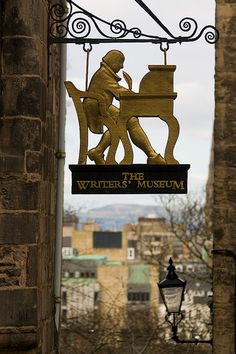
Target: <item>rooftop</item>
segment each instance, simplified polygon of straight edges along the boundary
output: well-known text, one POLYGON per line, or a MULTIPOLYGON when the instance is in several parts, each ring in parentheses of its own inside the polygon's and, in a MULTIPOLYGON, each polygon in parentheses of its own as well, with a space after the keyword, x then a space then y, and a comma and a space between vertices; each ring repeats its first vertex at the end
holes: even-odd
POLYGON ((131 284, 148 284, 149 282, 149 265, 140 264, 136 264, 134 265, 129 265, 129 276, 128 283, 131 284))
POLYGON ((67 260, 78 261, 78 262, 83 261, 93 261, 97 263, 106 263, 107 261, 107 256, 97 255, 85 255, 77 256, 71 255, 73 256, 65 256, 64 255, 63 260, 67 260))

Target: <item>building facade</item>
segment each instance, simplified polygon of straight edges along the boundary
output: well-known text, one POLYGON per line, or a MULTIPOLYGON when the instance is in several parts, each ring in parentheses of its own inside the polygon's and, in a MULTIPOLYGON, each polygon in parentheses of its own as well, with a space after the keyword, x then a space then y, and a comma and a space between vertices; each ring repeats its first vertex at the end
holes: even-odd
POLYGON ((236 29, 235 25, 236 13, 236 2, 228 0, 216 0, 216 26, 220 33, 220 39, 216 45, 215 93, 215 116, 213 150, 213 169, 211 173, 212 189, 212 216, 214 241, 213 262, 213 354, 235 354, 235 340, 236 336, 235 327, 236 320, 235 316, 236 312, 235 294, 236 268, 235 264, 236 256, 236 169, 235 139, 236 125, 235 121, 236 105, 235 92, 236 86, 235 82, 236 74, 236 57, 235 53, 236 47, 236 29))
POLYGON ((60 49, 56 46, 48 47, 48 1, 19 0, 9 1, 2 0, 0 4, 0 91, 0 130, 1 134, 0 145, 0 275, 0 352, 9 354, 14 353, 42 353, 47 354, 56 353, 58 340, 54 317, 55 311, 54 286, 54 266, 56 214, 57 159, 55 154, 58 150, 60 65, 60 49))
POLYGON ((157 284, 159 280, 165 278, 169 257, 175 252, 175 266, 179 276, 187 280, 187 285, 185 300, 183 304, 183 310, 185 314, 185 318, 180 327, 180 334, 185 338, 191 338, 196 335, 207 339, 211 339, 211 315, 208 302, 212 286, 207 265, 195 257, 190 257, 180 240, 176 246, 176 240, 171 232, 164 218, 150 217, 140 217, 136 224, 125 225, 123 232, 93 231, 92 222, 86 232, 83 224, 81 230, 72 231, 72 244, 79 248, 72 248, 74 256, 68 256, 63 258, 63 281, 62 296, 64 300, 62 310, 62 316, 65 328, 72 323, 77 323, 79 334, 85 319, 89 318, 92 324, 94 314, 99 318, 100 324, 108 326, 108 333, 110 327, 116 328, 118 333, 129 333, 130 323, 133 322, 133 330, 137 332, 143 326, 143 330, 152 324, 152 329, 160 323, 159 330, 168 341, 171 337, 170 328, 164 328, 163 323, 166 313, 165 307, 160 298, 157 284), (143 319, 141 327, 139 320, 143 319), (144 326, 144 319, 148 326, 144 326), (132 249, 132 257, 129 255, 132 249))

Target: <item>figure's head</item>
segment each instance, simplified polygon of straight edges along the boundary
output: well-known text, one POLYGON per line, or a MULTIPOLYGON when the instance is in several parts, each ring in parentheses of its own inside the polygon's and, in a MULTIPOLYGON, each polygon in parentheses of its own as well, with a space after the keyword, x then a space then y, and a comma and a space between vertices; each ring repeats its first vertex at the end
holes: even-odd
POLYGON ((123 54, 123 53, 118 50, 112 50, 108 52, 102 59, 112 70, 116 73, 121 69, 124 67, 124 62, 125 58, 123 54))

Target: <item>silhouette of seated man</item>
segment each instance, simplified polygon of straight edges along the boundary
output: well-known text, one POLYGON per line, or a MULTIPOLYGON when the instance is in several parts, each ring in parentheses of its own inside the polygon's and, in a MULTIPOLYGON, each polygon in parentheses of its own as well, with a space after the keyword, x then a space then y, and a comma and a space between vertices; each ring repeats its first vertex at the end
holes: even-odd
MULTIPOLYGON (((113 98, 119 99, 119 94, 129 92, 131 91, 117 83, 122 79, 117 74, 124 66, 124 62, 125 58, 122 52, 115 50, 111 50, 103 57, 100 68, 96 71, 91 79, 88 91, 97 93, 102 96, 105 103, 105 109, 109 112, 109 116, 116 122, 119 117, 119 109, 112 104, 113 98)), ((146 134, 140 125, 137 117, 131 117, 127 123, 127 129, 133 143, 147 155, 147 164, 164 164, 166 163, 163 157, 154 150, 146 134)), ((103 133, 103 126, 97 101, 93 99, 87 98, 83 101, 83 105, 88 121, 89 129, 94 133, 99 134, 103 133)), ((110 133, 108 129, 103 135, 100 141, 96 147, 88 151, 88 157, 97 164, 100 165, 105 164, 104 155, 104 151, 111 145, 110 133)))

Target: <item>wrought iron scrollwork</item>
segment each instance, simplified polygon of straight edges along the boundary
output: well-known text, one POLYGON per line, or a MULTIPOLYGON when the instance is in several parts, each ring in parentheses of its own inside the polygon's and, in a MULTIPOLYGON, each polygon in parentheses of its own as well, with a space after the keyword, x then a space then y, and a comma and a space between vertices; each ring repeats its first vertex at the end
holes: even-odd
POLYGON ((124 21, 115 18, 111 23, 95 15, 81 7, 72 0, 65 0, 64 5, 61 3, 54 3, 49 6, 49 43, 75 43, 79 44, 88 43, 93 44, 97 43, 116 42, 140 42, 163 43, 179 43, 196 41, 204 35, 206 42, 213 44, 219 39, 219 31, 213 25, 207 25, 198 32, 198 25, 195 19, 188 17, 182 19, 179 24, 180 31, 189 33, 185 36, 174 36, 169 30, 148 7, 144 4, 142 0, 135 0, 154 20, 165 33, 167 37, 152 35, 144 33, 137 27, 128 28, 124 21), (95 38, 89 37, 95 29, 99 37, 95 38))

